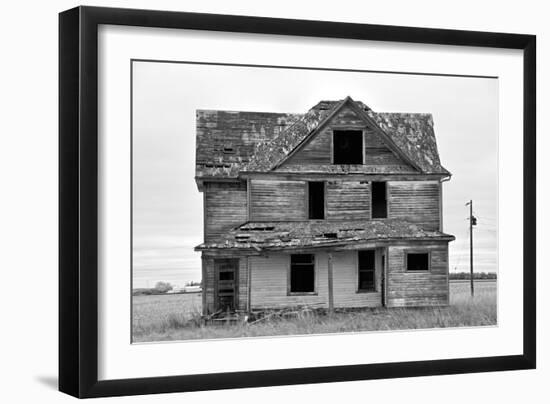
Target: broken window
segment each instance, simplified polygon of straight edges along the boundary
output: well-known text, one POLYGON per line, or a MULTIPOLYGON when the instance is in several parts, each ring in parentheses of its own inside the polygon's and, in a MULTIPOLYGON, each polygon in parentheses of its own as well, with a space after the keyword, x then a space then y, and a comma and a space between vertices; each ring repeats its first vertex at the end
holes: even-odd
POLYGON ((386 182, 372 182, 371 191, 372 214, 372 218, 387 218, 387 210, 386 187, 386 182))
POLYGON ((363 134, 361 130, 335 130, 333 133, 333 164, 363 164, 363 134))
POLYGON ((358 291, 376 291, 375 280, 375 250, 362 250, 358 252, 358 291))
POLYGON ((311 293, 315 291, 315 279, 314 256, 313 254, 293 254, 291 257, 290 280, 290 293, 311 293))
POLYGON ((406 271, 429 271, 429 253, 428 252, 424 253, 406 253, 406 271))
POLYGON ((309 209, 308 218, 311 219, 324 219, 325 213, 325 186, 324 182, 308 182, 308 211, 309 209))

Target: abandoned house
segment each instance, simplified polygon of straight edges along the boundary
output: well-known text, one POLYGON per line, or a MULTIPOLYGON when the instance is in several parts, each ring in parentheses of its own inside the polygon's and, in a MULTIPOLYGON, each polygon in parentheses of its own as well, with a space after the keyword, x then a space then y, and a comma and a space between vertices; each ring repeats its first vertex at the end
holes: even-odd
POLYGON ((194 249, 202 253, 203 314, 221 310, 254 310, 308 305, 330 309, 343 308, 445 305, 449 302, 448 263, 448 243, 455 238, 442 232, 442 184, 452 176, 440 163, 431 115, 412 113, 377 113, 364 104, 348 97, 340 101, 322 101, 303 114, 198 110, 196 120, 196 182, 204 202, 204 242, 194 249))

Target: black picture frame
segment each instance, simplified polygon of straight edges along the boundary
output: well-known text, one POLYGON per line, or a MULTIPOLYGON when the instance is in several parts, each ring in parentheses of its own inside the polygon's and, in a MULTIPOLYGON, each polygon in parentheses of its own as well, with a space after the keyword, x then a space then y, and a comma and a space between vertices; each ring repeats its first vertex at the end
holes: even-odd
POLYGON ((536 141, 536 36, 528 35, 435 29, 299 20, 144 10, 85 7, 77 7, 59 14, 59 287, 59 391, 81 398, 300 384, 510 370, 536 368, 536 141), (456 45, 523 50, 524 75, 523 80, 523 181, 523 252, 523 353, 519 355, 473 358, 290 369, 98 381, 98 141, 98 28, 99 24, 285 35, 447 45, 456 45))

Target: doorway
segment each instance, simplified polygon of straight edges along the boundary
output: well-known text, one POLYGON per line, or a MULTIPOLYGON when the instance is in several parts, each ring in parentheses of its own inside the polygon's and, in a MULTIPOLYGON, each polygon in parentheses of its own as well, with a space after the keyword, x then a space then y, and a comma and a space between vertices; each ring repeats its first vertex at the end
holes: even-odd
POLYGON ((237 308, 238 286, 238 269, 239 259, 217 259, 214 261, 215 273, 215 292, 216 311, 220 310, 225 311, 233 311, 237 308))

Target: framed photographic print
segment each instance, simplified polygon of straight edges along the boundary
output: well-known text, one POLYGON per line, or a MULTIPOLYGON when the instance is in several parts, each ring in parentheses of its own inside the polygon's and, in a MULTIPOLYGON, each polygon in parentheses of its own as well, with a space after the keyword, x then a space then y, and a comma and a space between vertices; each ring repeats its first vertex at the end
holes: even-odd
POLYGON ((174 12, 80 7, 60 13, 60 390, 78 398, 523 369, 535 368, 535 36, 524 35, 174 12))

